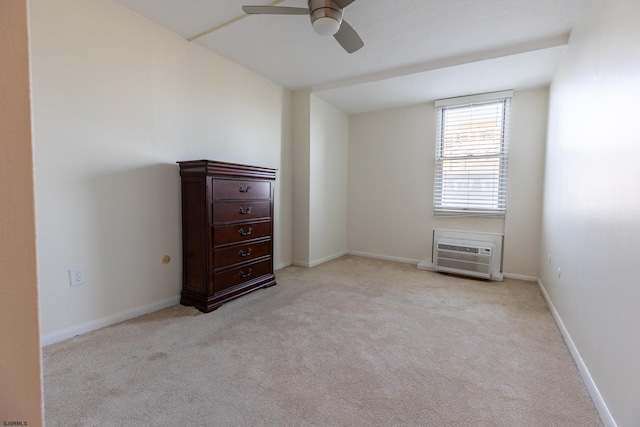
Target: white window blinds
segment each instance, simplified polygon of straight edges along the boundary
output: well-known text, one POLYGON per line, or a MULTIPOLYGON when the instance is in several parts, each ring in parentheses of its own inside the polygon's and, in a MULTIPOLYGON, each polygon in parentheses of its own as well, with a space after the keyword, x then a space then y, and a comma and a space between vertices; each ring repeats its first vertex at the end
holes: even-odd
POLYGON ((436 103, 438 118, 437 122, 434 209, 436 215, 477 215, 504 216, 506 208, 507 174, 508 168, 508 147, 510 127, 510 108, 511 94, 507 91, 508 97, 501 93, 502 97, 490 99, 487 95, 453 100, 440 101, 436 103))

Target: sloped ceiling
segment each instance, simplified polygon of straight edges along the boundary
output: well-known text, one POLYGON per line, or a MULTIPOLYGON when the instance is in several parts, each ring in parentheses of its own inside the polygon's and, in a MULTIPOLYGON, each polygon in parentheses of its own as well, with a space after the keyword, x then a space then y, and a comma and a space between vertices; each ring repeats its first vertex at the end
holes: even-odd
MULTIPOLYGON (((430 101, 441 98, 508 89, 522 89, 548 85, 566 46, 571 29, 582 8, 583 0, 357 0, 346 8, 344 17, 364 40, 365 46, 354 54, 347 54, 333 38, 316 35, 306 16, 244 15, 242 5, 267 5, 273 2, 262 0, 113 0, 188 39, 192 39, 210 30, 215 30, 192 41, 255 72, 280 85, 291 89, 310 88, 314 93, 349 113, 356 113, 430 101)), ((307 7, 307 0, 284 0, 278 6, 307 7)))

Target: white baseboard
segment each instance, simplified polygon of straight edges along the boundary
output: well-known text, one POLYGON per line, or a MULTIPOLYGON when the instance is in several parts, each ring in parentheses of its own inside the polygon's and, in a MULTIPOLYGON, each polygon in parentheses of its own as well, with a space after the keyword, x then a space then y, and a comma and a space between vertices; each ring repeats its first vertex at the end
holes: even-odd
POLYGON ((292 265, 297 266, 310 268, 343 256, 346 255, 360 256, 361 257, 378 259, 403 263, 416 265, 420 262, 418 260, 396 257, 377 254, 364 252, 353 251, 345 251, 320 259, 309 262, 296 260, 292 261, 292 265))
POLYGON ((378 259, 403 263, 408 264, 418 265, 420 262, 420 260, 396 257, 371 253, 354 251, 347 251, 346 254, 349 255, 378 259))
POLYGON ((572 356, 578 368, 580 373, 603 423, 607 427, 617 427, 616 423, 596 385, 589 371, 562 320, 540 279, 536 279, 538 284, 559 329, 572 356))
POLYGON ((322 258, 321 259, 313 260, 308 263, 308 267, 314 267, 329 261, 339 258, 343 256, 347 253, 346 251, 342 251, 322 258))
POLYGON ((317 260, 307 261, 293 260, 292 265, 302 267, 311 268, 332 260, 339 258, 347 254, 347 251, 342 251, 317 260))
POLYGON ((309 267, 314 267, 329 261, 339 258, 343 256, 347 253, 346 251, 342 251, 325 257, 320 259, 314 260, 309 263, 309 267))
POLYGON ((418 269, 423 270, 431 271, 435 271, 435 268, 432 262, 422 261, 420 261, 417 266, 418 269))
POLYGON ((286 263, 281 263, 277 265, 274 266, 274 271, 280 270, 282 269, 290 266, 294 264, 292 262, 288 262, 286 263))
POLYGON ((519 280, 533 282, 538 282, 539 280, 537 277, 510 273, 503 273, 503 277, 506 278, 519 280))
POLYGON ((293 260, 292 263, 293 266, 304 267, 308 268, 310 267, 310 263, 305 261, 293 260))
POLYGON ((72 337, 90 332, 134 318, 146 314, 156 311, 179 304, 180 300, 180 295, 130 310, 114 314, 85 323, 57 331, 41 337, 41 346, 43 347, 63 341, 72 337))

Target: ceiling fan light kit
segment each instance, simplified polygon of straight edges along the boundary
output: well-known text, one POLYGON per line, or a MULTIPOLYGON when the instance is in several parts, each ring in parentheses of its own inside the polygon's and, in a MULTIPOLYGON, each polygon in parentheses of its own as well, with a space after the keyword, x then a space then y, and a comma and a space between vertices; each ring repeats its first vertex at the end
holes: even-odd
POLYGON ((320 17, 313 21, 312 24, 313 28, 317 34, 325 36, 331 36, 337 33, 340 27, 340 23, 333 18, 325 17, 320 17))
POLYGON ((283 15, 309 15, 312 26, 315 32, 321 35, 328 36, 333 36, 347 53, 352 53, 362 48, 364 44, 358 34, 347 22, 343 20, 343 12, 344 8, 356 0, 308 0, 308 8, 285 7, 273 6, 243 6, 243 11, 248 14, 283 15))
POLYGON ((308 2, 310 13, 310 18, 315 32, 321 35, 332 36, 336 34, 340 28, 342 21, 342 11, 332 0, 311 0, 308 2))

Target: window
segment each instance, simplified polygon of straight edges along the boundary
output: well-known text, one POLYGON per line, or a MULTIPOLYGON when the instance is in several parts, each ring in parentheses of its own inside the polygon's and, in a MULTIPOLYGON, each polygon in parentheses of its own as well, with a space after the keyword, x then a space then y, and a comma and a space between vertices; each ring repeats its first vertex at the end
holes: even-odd
POLYGON ((504 216, 506 209, 506 202, 511 91, 498 93, 446 100, 436 102, 438 117, 437 121, 434 202, 434 211, 436 215, 473 215, 504 216))

